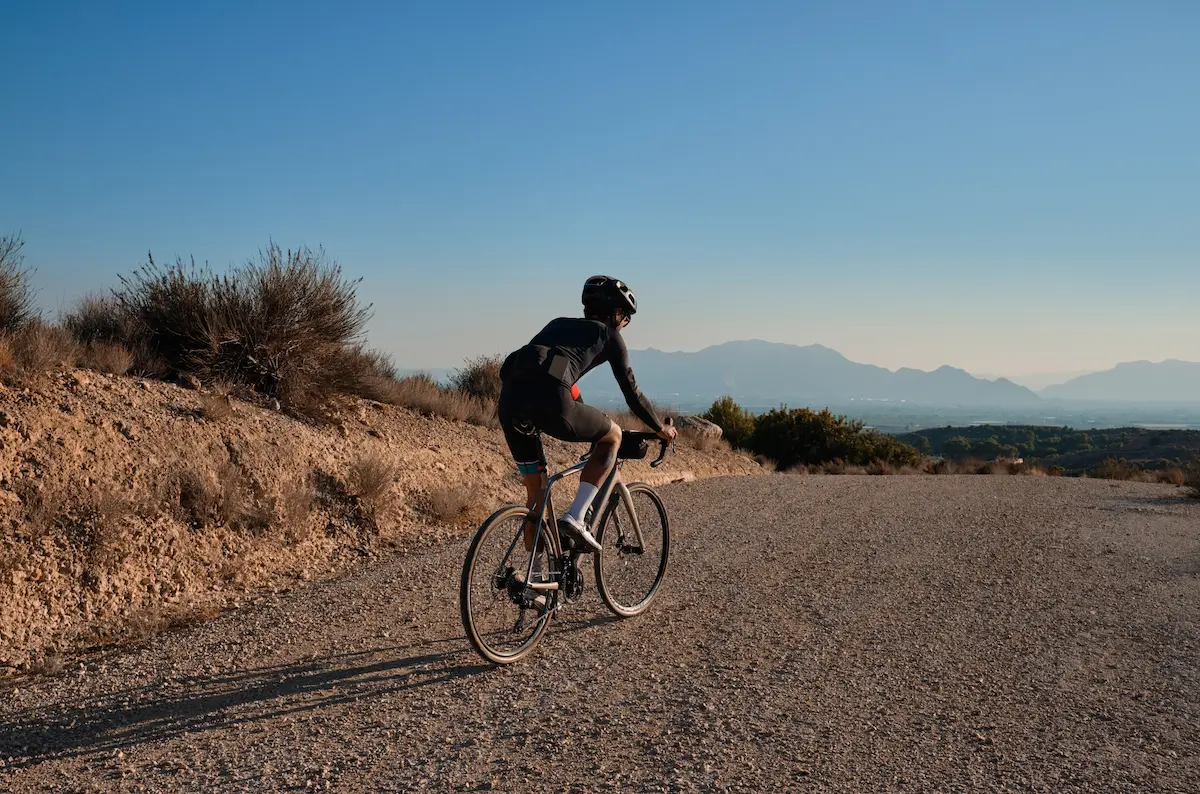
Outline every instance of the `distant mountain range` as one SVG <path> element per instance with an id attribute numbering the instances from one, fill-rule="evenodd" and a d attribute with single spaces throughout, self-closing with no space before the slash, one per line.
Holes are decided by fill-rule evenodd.
<path id="1" fill-rule="evenodd" d="M 853 362 L 838 352 L 822 345 L 799 346 L 755 340 L 728 342 L 693 352 L 665 352 L 654 349 L 629 351 L 641 388 L 653 397 L 680 402 L 702 402 L 728 393 L 745 404 L 843 405 L 859 401 L 891 401 L 930 406 L 990 408 L 1032 408 L 1053 401 L 1165 403 L 1200 403 L 1200 363 L 1171 360 L 1160 363 L 1131 362 L 1107 371 L 1086 374 L 1036 392 L 1005 378 L 978 378 L 961 369 L 945 366 L 930 372 L 905 367 L 894 372 L 882 367 Z M 602 396 L 617 396 L 616 384 L 605 374 L 587 377 L 586 392 Z"/>
<path id="2" fill-rule="evenodd" d="M 705 401 L 727 393 L 745 404 L 843 404 L 853 401 L 900 401 L 928 405 L 1006 407 L 1029 406 L 1041 402 L 1035 392 L 1004 379 L 987 380 L 975 377 L 960 369 L 944 366 L 930 372 L 906 368 L 893 372 L 882 367 L 853 362 L 834 350 L 820 345 L 800 346 L 754 340 L 728 342 L 695 352 L 665 352 L 653 349 L 630 351 L 631 362 L 642 389 L 653 397 L 683 401 Z M 606 375 L 587 379 L 586 392 L 601 395 L 616 394 L 616 384 Z"/>
<path id="3" fill-rule="evenodd" d="M 1043 397 L 1062 400 L 1116 401 L 1129 402 L 1166 402 L 1181 403 L 1200 402 L 1200 363 L 1177 360 L 1167 360 L 1160 363 L 1141 361 L 1118 364 L 1114 369 L 1084 375 L 1059 385 L 1047 387 L 1040 392 Z"/>
<path id="4" fill-rule="evenodd" d="M 1176 403 L 1200 405 L 1200 363 L 1172 360 L 1156 363 L 1142 361 L 1118 364 L 1114 369 L 1086 374 L 1036 392 L 1007 378 L 976 377 L 963 370 L 944 365 L 930 372 L 905 367 L 894 372 L 882 367 L 854 362 L 832 349 L 818 344 L 802 346 L 756 340 L 726 342 L 694 352 L 666 352 L 654 349 L 630 350 L 630 358 L 641 388 L 653 398 L 676 404 L 706 403 L 722 395 L 731 395 L 744 405 L 761 407 L 781 404 L 846 406 L 852 402 L 884 401 L 936 407 L 1015 409 L 1047 408 L 1056 403 Z M 584 392 L 594 397 L 620 400 L 619 389 L 604 366 L 584 378 Z M 444 382 L 454 369 L 426 369 L 434 377 Z M 402 376 L 416 370 L 401 370 Z"/>

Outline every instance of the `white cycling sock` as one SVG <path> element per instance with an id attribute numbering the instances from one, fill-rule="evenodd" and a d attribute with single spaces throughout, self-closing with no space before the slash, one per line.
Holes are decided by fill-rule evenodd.
<path id="1" fill-rule="evenodd" d="M 576 496 L 567 514 L 574 522 L 582 524 L 584 515 L 587 509 L 597 494 L 599 489 L 598 486 L 585 482 L 581 482 Z"/>

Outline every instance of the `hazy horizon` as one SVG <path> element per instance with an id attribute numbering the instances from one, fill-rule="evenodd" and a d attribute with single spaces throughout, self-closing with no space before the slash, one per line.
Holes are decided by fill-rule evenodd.
<path id="1" fill-rule="evenodd" d="M 244 261 L 273 239 L 284 247 L 323 245 L 377 309 L 369 340 L 407 367 L 452 367 L 469 356 L 515 349 L 553 316 L 577 313 L 580 284 L 592 273 L 610 273 L 632 284 L 642 308 L 626 335 L 630 347 L 688 351 L 748 337 L 828 346 L 856 362 L 931 370 L 943 365 L 1018 378 L 1107 369 L 1126 360 L 1200 360 L 1200 189 L 1200 102 L 1200 6 L 1070 2 L 937 5 L 686 2 L 504 6 L 466 1 L 435 5 L 276 3 L 200 6 L 68 3 L 13 7 L 1 28 L 0 235 L 21 231 L 41 306 L 52 313 L 143 263 L 193 256 L 220 269 Z"/>
<path id="2" fill-rule="evenodd" d="M 1001 373 L 978 372 L 957 366 L 974 377 L 989 380 L 1006 379 L 1036 392 L 1053 385 L 1058 385 L 1081 376 L 1111 369 L 1120 364 L 1125 364 L 1137 361 L 1149 360 L 1153 363 L 1161 363 L 1170 359 L 1132 359 L 1128 361 L 1116 361 L 1110 366 L 1094 370 L 1073 370 L 1054 372 L 1042 372 L 1005 374 Z M 449 371 L 461 366 L 463 361 L 421 366 L 397 360 L 398 367 L 404 372 L 431 371 Z M 668 350 L 651 346 L 633 349 L 655 349 L 669 353 L 694 353 L 705 348 Z M 782 344 L 794 344 L 754 338 L 750 339 L 726 340 L 704 347 L 709 347 L 733 342 L 760 341 Z M 845 358 L 857 363 L 881 366 L 894 372 L 907 366 L 889 367 L 877 362 L 857 360 L 849 356 Z M 952 362 L 925 369 L 931 372 L 941 366 L 955 366 Z M 479 355 L 492 355 L 481 351 L 463 358 L 473 358 Z M 819 342 L 809 343 L 833 349 Z"/>

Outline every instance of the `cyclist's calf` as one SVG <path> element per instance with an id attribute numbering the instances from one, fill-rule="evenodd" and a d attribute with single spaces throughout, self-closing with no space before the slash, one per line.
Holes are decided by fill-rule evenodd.
<path id="1" fill-rule="evenodd" d="M 598 485 L 616 463 L 617 455 L 622 438 L 622 431 L 616 423 L 612 421 L 608 432 L 596 442 L 595 448 L 581 475 L 583 481 Z"/>

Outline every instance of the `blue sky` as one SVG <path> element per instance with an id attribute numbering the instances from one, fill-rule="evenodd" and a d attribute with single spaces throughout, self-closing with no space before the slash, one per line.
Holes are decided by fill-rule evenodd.
<path id="1" fill-rule="evenodd" d="M 513 349 L 553 316 L 575 313 L 583 278 L 605 272 L 631 282 L 643 309 L 626 334 L 631 346 L 690 350 L 740 337 L 828 345 L 857 360 L 890 367 L 951 365 L 997 374 L 1104 368 L 1124 359 L 1200 358 L 1200 5 L 1189 0 L 1131 2 L 617 2 L 591 3 L 9 3 L 0 12 L 0 231 L 22 231 L 43 306 L 52 312 L 146 260 L 193 256 L 220 269 L 250 257 L 272 238 L 284 246 L 325 245 L 376 306 L 370 340 L 409 366 L 455 366 L 464 356 Z"/>

